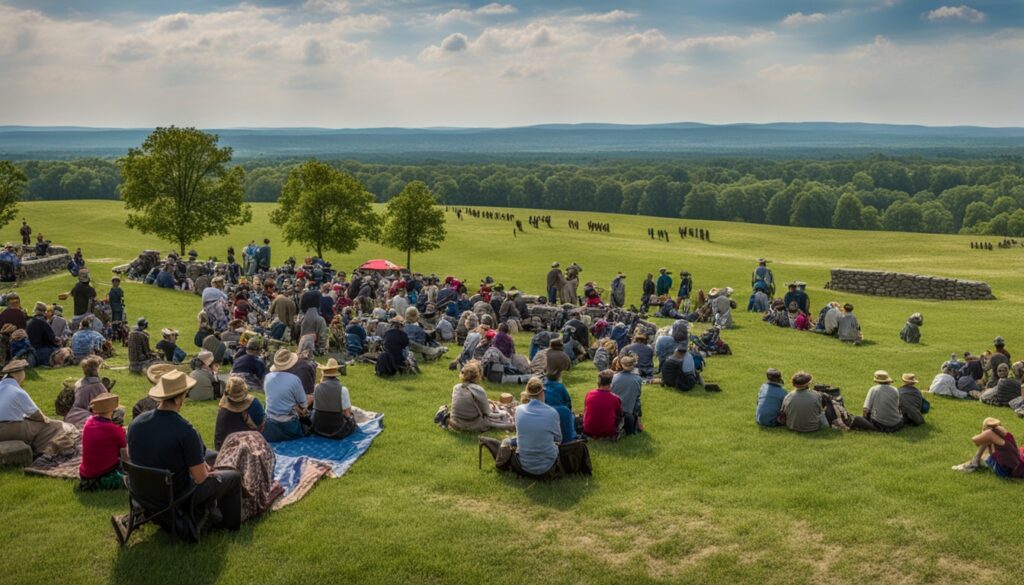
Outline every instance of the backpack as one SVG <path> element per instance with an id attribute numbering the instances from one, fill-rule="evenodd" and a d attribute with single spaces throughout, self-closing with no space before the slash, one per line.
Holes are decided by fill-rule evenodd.
<path id="1" fill-rule="evenodd" d="M 73 406 L 75 398 L 75 390 L 76 380 L 72 378 L 67 378 L 62 382 L 62 387 L 55 400 L 55 414 L 61 417 L 65 416 Z"/>
<path id="2" fill-rule="evenodd" d="M 448 428 L 451 415 L 448 405 L 441 405 L 434 416 L 434 423 L 444 429 Z"/>

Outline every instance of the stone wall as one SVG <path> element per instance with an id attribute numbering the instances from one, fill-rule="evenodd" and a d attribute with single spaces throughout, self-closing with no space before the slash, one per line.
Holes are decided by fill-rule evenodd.
<path id="1" fill-rule="evenodd" d="M 49 254 L 42 258 L 38 258 L 23 260 L 22 265 L 24 267 L 27 278 L 32 279 L 64 271 L 71 260 L 71 256 L 67 248 L 59 246 L 51 245 L 49 249 Z M 35 248 L 30 248 L 33 252 Z"/>
<path id="2" fill-rule="evenodd" d="M 994 299 L 990 286 L 983 282 L 902 273 L 845 269 L 832 269 L 830 288 L 836 290 L 862 294 L 909 298 L 948 300 L 990 300 Z"/>

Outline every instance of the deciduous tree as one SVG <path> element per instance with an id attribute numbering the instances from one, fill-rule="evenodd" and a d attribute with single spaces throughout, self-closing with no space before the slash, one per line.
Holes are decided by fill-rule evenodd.
<path id="1" fill-rule="evenodd" d="M 424 252 L 438 248 L 446 236 L 444 211 L 435 206 L 436 202 L 434 195 L 428 189 L 426 184 L 420 181 L 413 181 L 406 186 L 401 193 L 387 202 L 384 222 L 381 232 L 381 243 L 386 246 L 407 252 L 406 267 L 411 267 L 411 252 Z"/>

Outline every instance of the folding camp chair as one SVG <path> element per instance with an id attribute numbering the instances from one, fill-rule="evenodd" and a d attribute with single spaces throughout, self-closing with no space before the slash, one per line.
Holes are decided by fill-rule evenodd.
<path id="1" fill-rule="evenodd" d="M 178 497 L 174 496 L 173 475 L 170 471 L 137 465 L 126 461 L 121 461 L 126 472 L 125 483 L 128 490 L 130 511 L 123 522 L 122 517 L 112 516 L 111 521 L 120 546 L 126 546 L 130 536 L 136 529 L 151 521 L 156 521 L 163 526 L 168 527 L 173 537 L 188 541 L 198 541 L 200 531 L 206 520 L 209 508 L 205 508 L 200 518 L 196 520 L 192 497 L 195 490 L 195 484 Z M 179 529 L 188 530 L 189 534 L 179 534 Z M 179 527 L 179 520 L 183 520 L 183 526 Z"/>

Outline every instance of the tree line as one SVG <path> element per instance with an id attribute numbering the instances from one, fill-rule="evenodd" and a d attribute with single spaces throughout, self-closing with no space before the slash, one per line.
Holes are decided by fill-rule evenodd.
<path id="1" fill-rule="evenodd" d="M 410 182 L 421 181 L 442 204 L 561 209 L 733 221 L 788 226 L 943 233 L 961 233 L 1024 237 L 1024 159 L 1013 157 L 985 159 L 929 159 L 878 155 L 866 158 L 833 160 L 776 160 L 741 158 L 672 161 L 596 160 L 591 164 L 529 163 L 461 163 L 383 164 L 330 160 L 326 165 L 355 179 L 376 202 L 386 202 L 402 192 Z M 28 199 L 72 198 L 83 192 L 89 198 L 116 198 L 121 176 L 116 160 L 84 159 L 75 161 L 30 161 L 19 165 L 28 177 Z M 245 201 L 279 201 L 292 173 L 303 161 L 242 161 L 236 165 L 244 170 L 242 185 Z"/>

